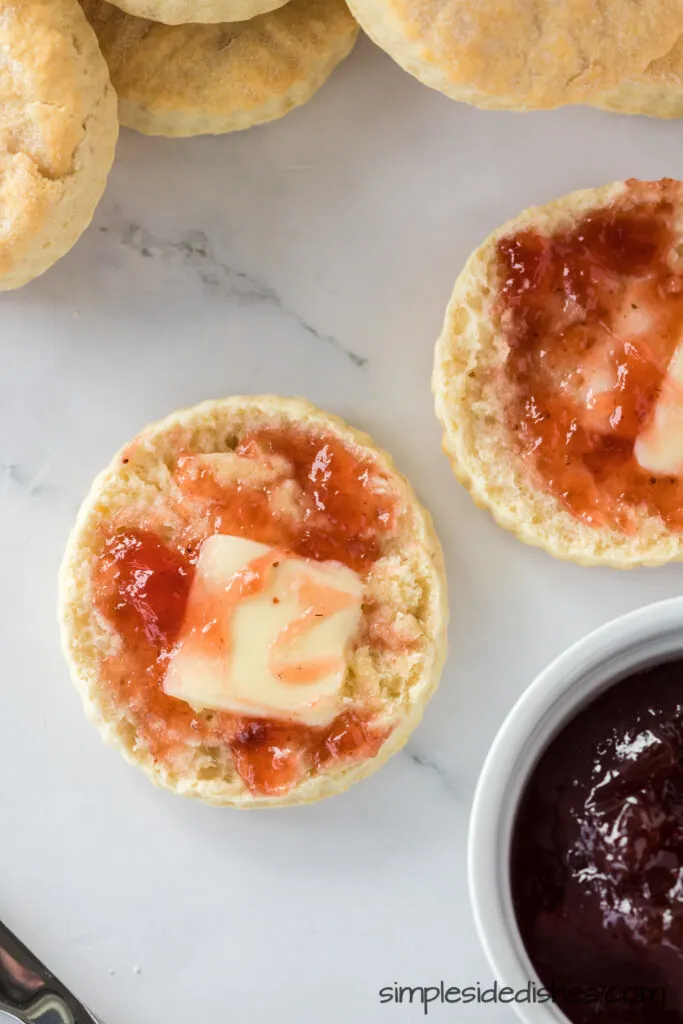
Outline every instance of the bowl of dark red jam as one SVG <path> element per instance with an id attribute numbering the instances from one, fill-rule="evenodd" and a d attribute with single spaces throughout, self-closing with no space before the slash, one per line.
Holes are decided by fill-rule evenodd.
<path id="1" fill-rule="evenodd" d="M 498 999 L 510 1004 L 526 1024 L 570 1021 L 575 1024 L 683 1024 L 683 597 L 640 609 L 604 626 L 570 648 L 535 680 L 508 715 L 489 752 L 475 794 L 469 837 L 470 894 L 478 933 L 495 976 Z"/>

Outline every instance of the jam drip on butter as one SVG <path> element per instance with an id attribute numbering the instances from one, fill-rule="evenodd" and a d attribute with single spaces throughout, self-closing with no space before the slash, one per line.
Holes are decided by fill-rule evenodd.
<path id="1" fill-rule="evenodd" d="M 498 260 L 501 283 L 496 312 L 510 349 L 504 369 L 514 396 L 508 407 L 508 423 L 525 457 L 531 461 L 542 486 L 558 497 L 573 514 L 592 526 L 610 525 L 630 534 L 636 529 L 636 509 L 658 516 L 672 529 L 683 530 L 683 478 L 655 475 L 642 468 L 634 456 L 635 439 L 650 421 L 674 352 L 683 338 L 683 254 L 676 251 L 680 240 L 673 226 L 677 183 L 664 181 L 655 186 L 632 182 L 625 196 L 604 209 L 589 214 L 572 228 L 549 236 L 528 229 L 498 242 Z"/>
<path id="2" fill-rule="evenodd" d="M 394 528 L 396 499 L 374 462 L 357 457 L 333 437 L 314 437 L 300 430 L 261 430 L 244 438 L 234 454 L 246 458 L 284 460 L 286 481 L 293 481 L 296 509 L 274 515 L 272 489 L 283 481 L 260 485 L 237 481 L 229 486 L 208 468 L 197 468 L 190 455 L 179 459 L 175 479 L 192 508 L 190 532 L 177 531 L 172 537 L 162 521 L 157 530 L 149 528 L 148 509 L 140 527 L 110 525 L 94 575 L 97 611 L 115 628 L 122 641 L 121 650 L 107 658 L 104 671 L 111 684 L 114 702 L 131 710 L 138 738 L 157 760 L 177 763 L 189 746 L 229 744 L 238 774 L 253 793 L 284 794 L 309 773 L 322 771 L 334 762 L 374 757 L 389 734 L 373 725 L 369 711 L 347 710 L 325 728 L 242 717 L 222 712 L 199 716 L 187 703 L 167 695 L 162 688 L 168 660 L 182 625 L 199 550 L 196 536 L 217 533 L 240 535 L 316 560 L 336 560 L 359 572 L 367 571 L 380 554 L 382 535 Z"/>

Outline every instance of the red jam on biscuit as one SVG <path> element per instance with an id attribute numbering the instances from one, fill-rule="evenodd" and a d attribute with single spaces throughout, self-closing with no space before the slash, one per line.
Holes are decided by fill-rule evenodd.
<path id="1" fill-rule="evenodd" d="M 386 477 L 372 459 L 352 452 L 339 439 L 295 428 L 260 429 L 243 439 L 233 453 L 180 454 L 174 467 L 175 507 L 155 518 L 149 508 L 110 524 L 94 579 L 97 610 L 121 638 L 120 650 L 105 660 L 113 700 L 127 708 L 134 721 L 137 739 L 160 761 L 181 769 L 182 753 L 201 742 L 205 747 L 228 745 L 238 774 L 252 793 L 276 795 L 287 792 L 307 775 L 344 760 L 356 761 L 375 756 L 390 730 L 373 722 L 373 709 L 343 702 L 341 692 L 347 670 L 347 654 L 358 639 L 362 613 L 362 583 L 395 527 L 396 498 Z"/>
<path id="2" fill-rule="evenodd" d="M 501 284 L 496 310 L 509 350 L 504 369 L 513 395 L 509 405 L 509 425 L 540 484 L 582 522 L 633 533 L 642 514 L 657 516 L 670 530 L 683 530 L 683 236 L 680 231 L 681 185 L 666 179 L 657 183 L 628 182 L 626 191 L 605 207 L 585 214 L 569 228 L 547 235 L 531 229 L 501 239 L 497 245 Z"/>

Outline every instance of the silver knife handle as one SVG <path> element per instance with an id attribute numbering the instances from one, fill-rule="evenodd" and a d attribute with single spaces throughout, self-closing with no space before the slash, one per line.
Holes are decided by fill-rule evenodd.
<path id="1" fill-rule="evenodd" d="M 96 1024 L 96 1019 L 84 1005 L 0 922 L 0 1008 L 23 1024 Z"/>

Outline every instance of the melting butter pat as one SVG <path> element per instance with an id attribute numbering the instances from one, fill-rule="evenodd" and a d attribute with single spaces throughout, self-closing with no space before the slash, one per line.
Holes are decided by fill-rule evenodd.
<path id="1" fill-rule="evenodd" d="M 636 439 L 634 449 L 635 458 L 643 469 L 657 475 L 683 475 L 683 344 L 681 342 L 673 355 L 649 424 Z"/>
<path id="2" fill-rule="evenodd" d="M 165 677 L 164 692 L 196 707 L 223 710 L 247 716 L 290 720 L 313 726 L 328 724 L 339 711 L 339 695 L 346 673 L 349 647 L 360 623 L 362 584 L 358 574 L 337 562 L 317 562 L 293 556 L 273 547 L 238 537 L 217 534 L 207 539 L 201 548 L 183 625 Z"/>

